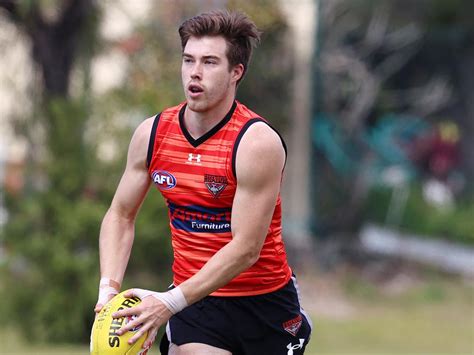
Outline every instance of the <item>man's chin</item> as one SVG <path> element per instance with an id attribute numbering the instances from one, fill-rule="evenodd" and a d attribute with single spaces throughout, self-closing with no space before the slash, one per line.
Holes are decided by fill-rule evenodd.
<path id="1" fill-rule="evenodd" d="M 187 101 L 187 105 L 189 109 L 195 112 L 202 112 L 206 111 L 207 107 L 203 102 L 198 102 L 194 100 L 188 98 Z"/>

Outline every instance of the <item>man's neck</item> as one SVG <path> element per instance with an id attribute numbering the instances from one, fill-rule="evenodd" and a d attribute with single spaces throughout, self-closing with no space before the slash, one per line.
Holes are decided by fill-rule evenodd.
<path id="1" fill-rule="evenodd" d="M 209 131 L 221 121 L 226 115 L 230 110 L 235 100 L 233 96 L 222 102 L 222 104 L 217 106 L 211 110 L 203 112 L 192 111 L 187 105 L 184 115 L 184 119 L 186 128 L 188 132 L 193 138 L 197 139 L 205 134 Z"/>

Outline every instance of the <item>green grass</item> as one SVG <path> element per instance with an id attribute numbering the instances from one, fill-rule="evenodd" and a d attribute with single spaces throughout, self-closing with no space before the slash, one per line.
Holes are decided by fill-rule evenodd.
<path id="1" fill-rule="evenodd" d="M 395 309 L 386 311 L 382 314 L 368 316 L 363 319 L 348 321 L 336 321 L 324 319 L 318 321 L 308 354 L 337 354 L 341 353 L 354 354 L 472 354 L 474 350 L 472 338 L 472 322 L 455 323 L 443 317 L 442 312 L 436 309 L 406 310 Z"/>
<path id="2" fill-rule="evenodd" d="M 356 307 L 356 314 L 347 319 L 341 320 L 313 316 L 314 326 L 313 337 L 309 345 L 307 354 L 382 354 L 474 354 L 474 296 L 473 287 L 462 282 L 433 281 L 395 296 L 383 295 L 371 285 L 364 287 L 362 281 L 359 286 L 366 291 L 352 289 L 350 294 Z"/>
<path id="3" fill-rule="evenodd" d="M 336 319 L 312 314 L 314 325 L 313 335 L 306 352 L 307 355 L 352 354 L 375 354 L 379 355 L 398 354 L 453 354 L 474 354 L 474 289 L 467 282 L 439 280 L 429 281 L 398 294 L 391 296 L 383 293 L 372 285 L 364 282 L 351 279 L 350 282 L 342 281 L 346 296 L 355 309 L 355 313 L 343 319 Z M 10 330 L 3 330 L 0 334 L 0 354 L 60 354 L 65 355 L 88 354 L 88 345 L 78 346 L 27 345 L 18 334 Z M 159 354 L 158 348 L 149 354 L 154 355 Z M 305 301 L 308 296 L 303 295 Z"/>
<path id="4" fill-rule="evenodd" d="M 0 336 L 0 354 L 37 354 L 78 355 L 88 354 L 89 352 L 88 346 L 56 345 L 49 345 L 45 344 L 39 345 L 33 345 L 29 344 L 17 333 L 9 329 L 1 329 Z"/>

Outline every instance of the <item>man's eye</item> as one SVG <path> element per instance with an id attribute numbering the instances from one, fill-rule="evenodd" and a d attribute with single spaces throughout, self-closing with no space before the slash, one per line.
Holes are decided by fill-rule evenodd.
<path id="1" fill-rule="evenodd" d="M 183 62 L 186 63 L 190 63 L 193 61 L 189 58 L 183 58 Z"/>
<path id="2" fill-rule="evenodd" d="M 205 60 L 205 64 L 216 64 L 216 61 L 211 60 L 207 60 L 206 62 Z"/>

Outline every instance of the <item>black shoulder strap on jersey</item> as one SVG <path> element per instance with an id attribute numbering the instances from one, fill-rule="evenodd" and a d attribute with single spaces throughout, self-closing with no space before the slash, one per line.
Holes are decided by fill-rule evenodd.
<path id="1" fill-rule="evenodd" d="M 260 118 L 253 118 L 248 121 L 245 124 L 240 131 L 236 139 L 233 150 L 232 155 L 232 171 L 235 178 L 237 177 L 236 174 L 236 156 L 238 148 L 238 147 L 243 136 L 248 129 L 251 125 L 257 122 L 262 122 L 266 124 L 273 130 L 277 133 L 281 140 L 283 148 L 284 148 L 285 152 L 285 164 L 286 166 L 287 150 L 287 146 L 279 132 L 266 121 L 264 119 Z"/>
<path id="2" fill-rule="evenodd" d="M 161 113 L 160 113 L 155 116 L 151 132 L 148 146 L 147 159 L 147 167 L 149 167 L 150 166 L 153 155 L 156 132 Z"/>

